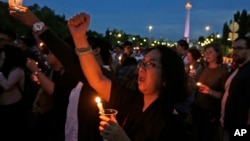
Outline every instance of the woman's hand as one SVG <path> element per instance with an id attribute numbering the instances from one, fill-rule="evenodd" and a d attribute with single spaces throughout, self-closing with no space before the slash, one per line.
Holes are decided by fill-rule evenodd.
<path id="1" fill-rule="evenodd" d="M 200 92 L 204 94 L 211 94 L 211 90 L 210 87 L 206 86 L 208 85 L 201 84 L 198 86 L 199 90 L 198 88 L 199 92 Z"/>
<path id="2" fill-rule="evenodd" d="M 110 141 L 118 141 L 116 140 L 123 141 L 128 141 L 130 140 L 122 128 L 123 127 L 120 127 L 116 120 L 114 116 L 113 116 L 110 118 L 106 116 L 102 115 L 100 117 L 101 120 L 99 128 L 100 132 L 102 137 Z"/>
<path id="3" fill-rule="evenodd" d="M 90 22 L 90 16 L 88 14 L 84 13 L 80 13 L 78 14 L 77 14 L 72 17 L 68 20 L 68 27 L 73 38 L 83 38 L 85 36 L 89 26 Z"/>
<path id="4" fill-rule="evenodd" d="M 35 61 L 29 58 L 27 58 L 27 60 L 26 65 L 29 70 L 33 73 L 40 70 L 38 67 L 38 62 Z"/>

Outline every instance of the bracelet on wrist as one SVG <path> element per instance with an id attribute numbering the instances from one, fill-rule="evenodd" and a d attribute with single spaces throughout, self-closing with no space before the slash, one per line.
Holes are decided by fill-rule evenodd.
<path id="1" fill-rule="evenodd" d="M 77 55 L 84 55 L 90 53 L 92 53 L 92 47 L 90 46 L 86 48 L 75 48 L 75 51 Z"/>

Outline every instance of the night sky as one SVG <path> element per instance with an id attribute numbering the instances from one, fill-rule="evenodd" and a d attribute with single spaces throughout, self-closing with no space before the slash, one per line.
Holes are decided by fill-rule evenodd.
<path id="1" fill-rule="evenodd" d="M 57 15 L 65 15 L 67 19 L 80 12 L 85 12 L 91 15 L 91 22 L 90 29 L 98 32 L 104 34 L 107 28 L 121 30 L 128 34 L 139 35 L 142 37 L 150 37 L 148 26 L 152 24 L 153 28 L 151 32 L 151 36 L 156 39 L 162 38 L 166 40 L 177 40 L 183 37 L 186 15 L 185 5 L 188 0 L 24 0 L 23 5 L 28 6 L 32 5 L 36 3 L 41 6 L 46 6 L 54 10 Z M 191 0 L 192 7 L 190 17 L 191 19 L 190 24 L 190 39 L 196 39 L 200 35 L 205 36 L 212 32 L 216 32 L 221 33 L 222 31 L 223 24 L 231 20 L 236 12 L 245 9 L 250 13 L 250 0 Z M 210 30 L 206 32 L 205 27 L 206 25 L 210 26 Z"/>

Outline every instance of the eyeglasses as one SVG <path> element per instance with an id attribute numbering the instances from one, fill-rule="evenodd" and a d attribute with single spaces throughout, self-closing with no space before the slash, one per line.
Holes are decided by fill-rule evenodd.
<path id="1" fill-rule="evenodd" d="M 233 50 L 237 50 L 238 52 L 238 50 L 249 49 L 249 48 L 238 46 L 234 47 L 232 47 Z"/>
<path id="2" fill-rule="evenodd" d="M 156 68 L 161 68 L 161 66 L 156 64 L 152 62 L 149 62 L 139 61 L 137 67 L 137 68 L 141 68 L 145 70 L 145 69 Z"/>

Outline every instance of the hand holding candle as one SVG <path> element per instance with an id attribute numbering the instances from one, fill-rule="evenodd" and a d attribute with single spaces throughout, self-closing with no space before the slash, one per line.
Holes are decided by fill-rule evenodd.
<path id="1" fill-rule="evenodd" d="M 189 74 L 191 77 L 195 77 L 196 73 L 195 69 L 194 69 L 193 65 L 190 65 L 189 68 Z"/>
<path id="2" fill-rule="evenodd" d="M 199 89 L 199 93 L 200 92 L 204 94 L 208 94 L 212 91 L 211 90 L 208 86 L 201 83 L 202 82 L 197 82 L 196 85 L 197 85 Z"/>
<path id="3" fill-rule="evenodd" d="M 96 100 L 99 111 L 100 114 L 104 113 L 104 109 L 102 103 L 101 104 L 101 99 L 99 97 L 95 97 L 97 98 L 94 100 Z"/>

